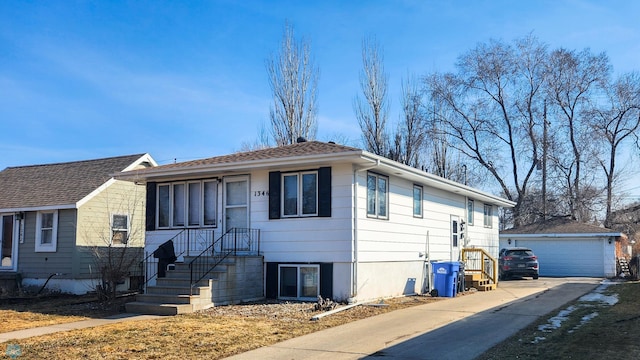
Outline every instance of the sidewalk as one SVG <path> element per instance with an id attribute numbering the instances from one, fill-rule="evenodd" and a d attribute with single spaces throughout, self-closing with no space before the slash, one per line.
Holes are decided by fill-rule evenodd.
<path id="1" fill-rule="evenodd" d="M 542 316 L 591 291 L 600 283 L 601 279 L 577 279 L 572 280 L 541 279 L 532 286 L 520 287 L 522 282 L 503 282 L 497 290 L 458 297 L 434 303 L 403 309 L 310 334 L 228 358 L 233 360 L 252 359 L 355 359 L 383 357 L 387 359 L 454 359 L 458 360 L 473 359 Z"/>
<path id="2" fill-rule="evenodd" d="M 60 332 L 93 327 L 126 321 L 136 321 L 154 319 L 158 318 L 161 316 L 126 314 L 120 314 L 115 316 L 99 319 L 92 319 L 80 321 L 35 328 L 20 330 L 4 333 L 0 333 L 0 343 L 27 338 L 55 333 Z"/>

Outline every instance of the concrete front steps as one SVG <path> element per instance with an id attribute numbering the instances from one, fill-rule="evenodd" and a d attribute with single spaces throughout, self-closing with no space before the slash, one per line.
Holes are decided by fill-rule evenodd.
<path id="1" fill-rule="evenodd" d="M 190 271 L 187 264 L 193 259 L 186 257 L 184 262 L 180 262 L 176 263 L 167 270 L 165 277 L 156 279 L 156 284 L 152 286 L 148 286 L 145 294 L 138 294 L 135 301 L 125 304 L 126 311 L 130 313 L 157 315 L 175 315 L 194 312 L 212 307 L 213 303 L 211 297 L 212 284 L 216 279 L 220 273 L 226 272 L 229 266 L 233 266 L 233 262 L 227 261 L 215 267 L 207 277 L 194 286 L 192 293 L 190 290 Z"/>
<path id="2" fill-rule="evenodd" d="M 229 256 L 219 264 L 202 280 L 194 286 L 192 295 L 190 291 L 190 272 L 188 265 L 192 258 L 186 256 L 183 263 L 178 263 L 168 269 L 165 277 L 156 279 L 156 284 L 152 286 L 147 286 L 146 293 L 137 295 L 136 300 L 125 305 L 127 312 L 131 313 L 157 315 L 173 315 L 189 313 L 206 309 L 218 305 L 236 303 L 249 300 L 254 300 L 263 297 L 263 256 Z"/>

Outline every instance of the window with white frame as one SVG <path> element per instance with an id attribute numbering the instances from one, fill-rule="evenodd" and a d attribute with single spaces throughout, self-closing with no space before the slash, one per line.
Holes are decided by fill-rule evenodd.
<path id="1" fill-rule="evenodd" d="M 129 233 L 129 216 L 122 214 L 112 214 L 111 231 L 112 235 L 111 237 L 113 245 L 126 245 L 128 241 Z"/>
<path id="2" fill-rule="evenodd" d="M 367 216 L 384 219 L 388 219 L 388 177 L 372 173 L 367 173 Z"/>
<path id="3" fill-rule="evenodd" d="M 158 228 L 208 227 L 215 227 L 217 224 L 216 220 L 217 216 L 217 180 L 201 180 L 197 181 L 182 182 L 159 184 L 157 187 L 157 195 L 156 218 Z"/>
<path id="4" fill-rule="evenodd" d="M 423 193 L 423 189 L 422 186 L 417 185 L 413 185 L 413 213 L 414 217 L 420 217 L 420 219 L 423 215 L 422 204 Z"/>
<path id="5" fill-rule="evenodd" d="M 493 206 L 485 203 L 484 208 L 484 226 L 490 228 L 492 227 L 493 219 Z"/>
<path id="6" fill-rule="evenodd" d="M 467 224 L 468 226 L 472 226 L 474 223 L 474 200 L 470 199 L 468 199 L 467 202 Z"/>
<path id="7" fill-rule="evenodd" d="M 319 288 L 320 284 L 319 277 L 320 270 L 318 265 L 303 265 L 288 264 L 284 265 L 279 265 L 279 298 L 302 299 L 316 299 L 319 294 Z"/>
<path id="8" fill-rule="evenodd" d="M 57 235 L 58 211 L 41 211 L 37 213 L 37 217 L 35 245 L 35 252 L 55 252 L 57 249 Z"/>
<path id="9" fill-rule="evenodd" d="M 286 173 L 282 174 L 282 202 L 281 206 L 282 212 L 282 217 L 313 216 L 317 216 L 318 212 L 318 175 L 317 171 Z"/>

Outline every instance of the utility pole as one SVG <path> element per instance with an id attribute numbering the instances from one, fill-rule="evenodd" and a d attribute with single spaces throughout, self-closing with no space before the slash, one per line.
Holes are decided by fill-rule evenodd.
<path id="1" fill-rule="evenodd" d="M 543 142 L 542 177 L 542 190 L 543 212 L 543 223 L 547 218 L 547 196 L 546 192 L 547 162 L 547 141 L 548 131 L 547 114 L 547 110 L 546 99 L 544 100 L 543 117 Z"/>

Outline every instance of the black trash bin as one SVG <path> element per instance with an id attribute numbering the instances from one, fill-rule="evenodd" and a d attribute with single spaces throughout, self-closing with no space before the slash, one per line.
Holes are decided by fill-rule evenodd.
<path id="1" fill-rule="evenodd" d="M 173 241 L 170 240 L 160 245 L 154 252 L 153 257 L 158 259 L 158 277 L 165 277 L 166 275 L 167 266 L 174 263 L 176 260 Z"/>

